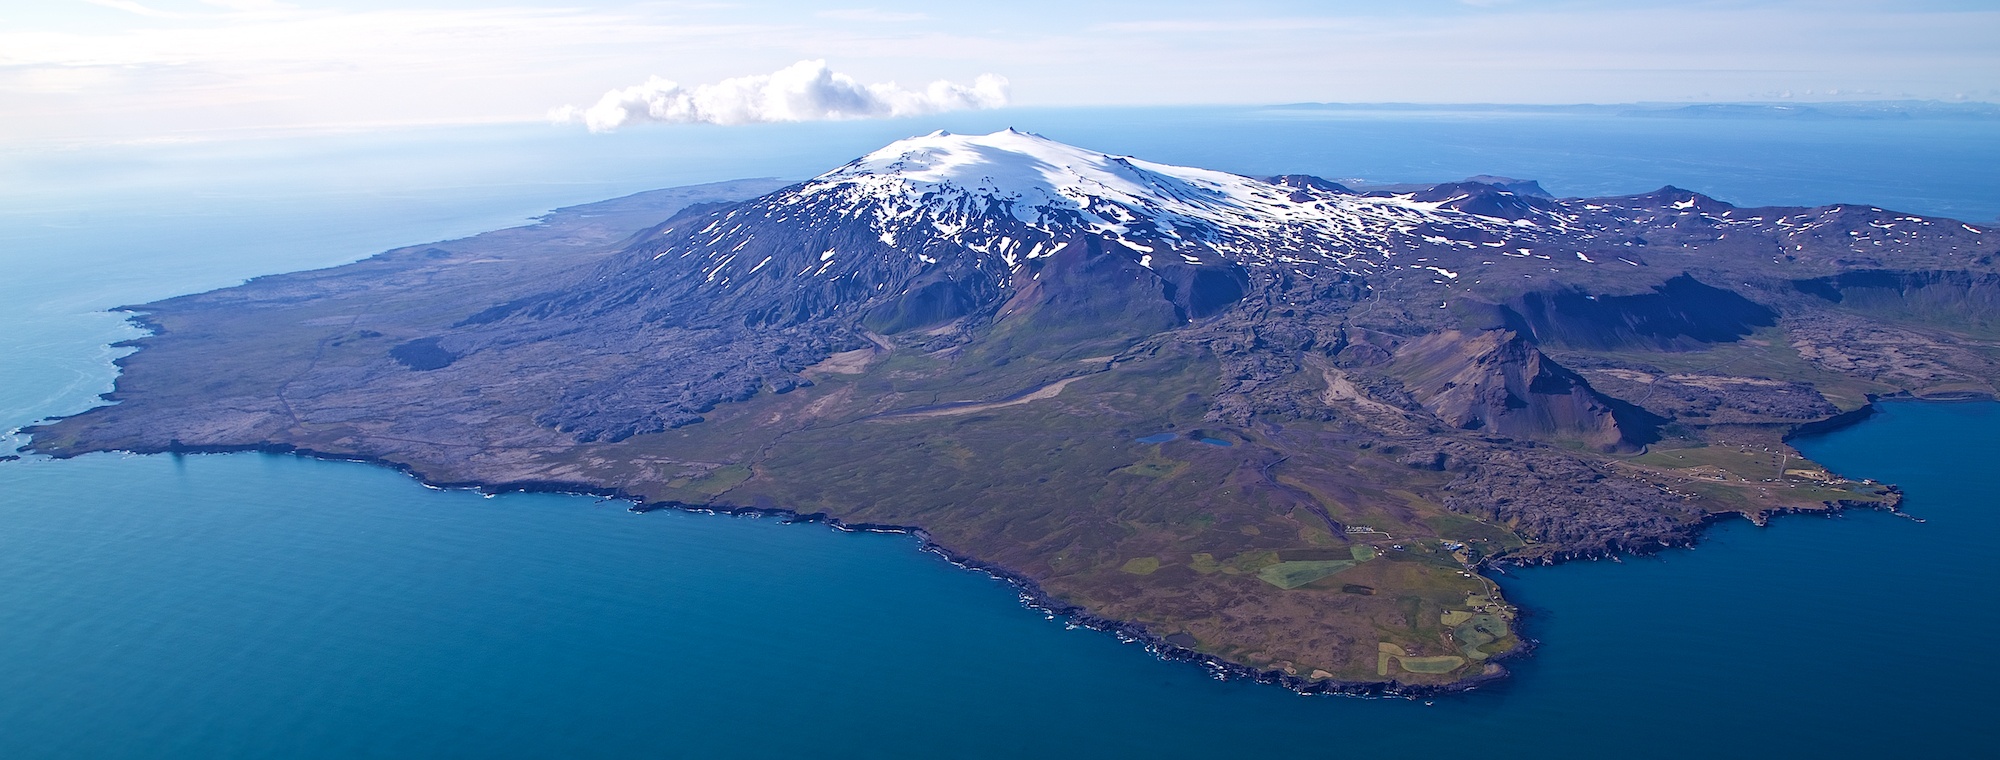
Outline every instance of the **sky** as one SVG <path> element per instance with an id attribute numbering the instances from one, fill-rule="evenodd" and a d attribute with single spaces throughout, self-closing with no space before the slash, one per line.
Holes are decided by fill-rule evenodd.
<path id="1" fill-rule="evenodd" d="M 998 2 L 609 2 L 538 0 L 0 0 L 0 144 L 195 139 L 219 135 L 361 129 L 402 125 L 556 121 L 571 129 L 643 129 L 646 121 L 745 121 L 886 116 L 963 108 L 1331 102 L 1514 103 L 1712 102 L 1913 99 L 2000 101 L 2000 2 L 1952 0 L 1704 0 L 1597 2 L 1590 0 L 1240 0 L 1236 2 L 1029 0 Z"/>

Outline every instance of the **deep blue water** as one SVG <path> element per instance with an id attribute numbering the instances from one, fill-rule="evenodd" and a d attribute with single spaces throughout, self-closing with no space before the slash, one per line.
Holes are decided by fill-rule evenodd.
<path id="1" fill-rule="evenodd" d="M 1409 755 L 1471 751 L 1502 757 L 1980 754 L 1993 746 L 1985 657 L 2000 618 L 1989 567 L 2000 519 L 1983 476 L 2000 452 L 2000 404 L 1900 404 L 1856 427 L 1798 445 L 1839 472 L 1903 484 L 1920 523 L 1874 512 L 1719 525 L 1699 548 L 1653 557 L 1521 571 L 1503 581 L 1544 646 L 1500 688 L 1429 702 L 1299 697 L 1267 686 L 1219 681 L 1021 607 L 1006 587 L 917 551 L 912 540 L 750 519 L 627 511 L 586 497 L 435 492 L 382 468 L 260 455 L 84 458 L 0 463 L 0 757 L 1024 756 L 1054 752 L 1169 757 Z M 1637 191 L 1672 183 L 1745 203 L 1846 201 L 1987 220 L 2000 210 L 2000 125 L 1991 122 L 1679 121 L 1522 114 L 1321 114 L 1215 109 L 978 113 L 939 121 L 639 130 L 604 138 L 520 126 L 208 144 L 0 152 L 0 430 L 84 407 L 113 378 L 106 344 L 132 334 L 103 309 L 507 224 L 552 207 L 653 187 L 748 175 L 806 176 L 905 133 L 1018 126 L 1093 147 L 1247 172 L 1308 171 L 1339 178 L 1438 180 L 1485 172 L 1535 178 L 1562 195 Z"/>

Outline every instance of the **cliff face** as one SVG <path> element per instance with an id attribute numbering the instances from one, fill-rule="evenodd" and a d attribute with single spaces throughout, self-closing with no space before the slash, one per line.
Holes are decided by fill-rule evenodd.
<path id="1" fill-rule="evenodd" d="M 1623 295 L 1600 295 L 1573 288 L 1528 292 L 1509 302 L 1510 317 L 1520 320 L 1535 341 L 1566 347 L 1603 350 L 1625 348 L 1664 350 L 1696 350 L 1707 344 L 1731 342 L 1777 324 L 1777 312 L 1734 291 L 1707 285 L 1684 273 L 1651 288 L 1651 292 Z"/>
<path id="2" fill-rule="evenodd" d="M 1823 475 L 1782 447 L 1785 431 L 1857 408 L 1874 394 L 1992 394 L 2000 349 L 1985 328 L 2000 289 L 2000 234 L 1956 222 L 1857 206 L 1745 209 L 1678 188 L 1619 198 L 1553 199 L 1514 179 L 1359 192 L 1313 177 L 1252 178 L 1106 155 L 1011 131 L 983 136 L 931 135 L 897 143 L 802 184 L 746 183 L 655 193 L 555 215 L 533 227 L 391 252 L 365 262 L 134 307 L 158 331 L 125 360 L 113 404 L 31 430 L 41 453 L 274 449 L 393 462 L 434 483 L 569 488 L 619 494 L 652 506 L 793 511 L 847 523 L 918 527 L 942 550 L 1033 584 L 1043 595 L 1175 651 L 1307 684 L 1434 689 L 1492 678 L 1519 643 L 1513 609 L 1480 571 L 1496 562 L 1536 562 L 1684 544 L 1713 516 L 1894 501 L 1884 488 Z"/>
<path id="3" fill-rule="evenodd" d="M 1981 331 L 1990 330 L 2000 323 L 2000 274 L 1983 271 L 1863 269 L 1824 277 L 1796 280 L 1791 284 L 1799 291 L 1822 300 L 1843 310 L 1895 321 L 1945 323 Z"/>

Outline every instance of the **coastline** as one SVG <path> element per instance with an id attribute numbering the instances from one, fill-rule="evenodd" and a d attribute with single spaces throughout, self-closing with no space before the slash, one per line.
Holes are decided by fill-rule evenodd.
<path id="1" fill-rule="evenodd" d="M 1164 662 L 1193 664 L 1220 680 L 1241 679 L 1282 688 L 1303 695 L 1419 699 L 1467 692 L 1504 681 L 1511 674 L 1501 663 L 1525 657 L 1540 646 L 1538 641 L 1521 634 L 1519 646 L 1486 661 L 1500 666 L 1497 672 L 1477 674 L 1448 684 L 1407 684 L 1395 681 L 1363 682 L 1312 679 L 1232 662 L 1172 643 L 1134 623 L 1098 616 L 1052 596 L 1036 582 L 1015 571 L 953 551 L 937 543 L 921 527 L 864 523 L 849 523 L 821 512 L 803 513 L 791 509 L 704 505 L 670 501 L 649 502 L 615 487 L 572 482 L 532 481 L 492 483 L 431 480 L 409 463 L 375 457 L 332 453 L 275 442 L 201 447 L 174 445 L 145 450 L 121 449 L 124 453 L 146 456 L 259 453 L 383 467 L 403 474 L 432 490 L 469 490 L 489 494 L 512 493 L 542 493 L 584 496 L 629 502 L 628 511 L 640 514 L 664 510 L 737 517 L 775 517 L 785 524 L 821 524 L 839 532 L 907 535 L 917 539 L 919 551 L 934 554 L 957 568 L 983 574 L 1005 583 L 1015 591 L 1022 605 L 1068 625 L 1108 634 L 1122 642 L 1140 644 L 1147 653 Z M 59 461 L 108 450 L 59 454 L 34 453 Z"/>
<path id="2" fill-rule="evenodd" d="M 1868 394 L 1868 403 L 1860 407 L 1822 420 L 1795 425 L 1780 438 L 1784 441 L 1820 436 L 1836 432 L 1860 423 L 1880 413 L 1877 403 L 1886 401 L 1893 402 L 1903 401 L 1947 404 L 1952 403 L 1989 402 L 1999 400 L 1990 394 L 1974 391 L 1956 391 L 1923 395 L 1911 394 L 1906 392 L 1886 395 Z"/>
<path id="3" fill-rule="evenodd" d="M 840 532 L 900 534 L 917 538 L 919 551 L 935 554 L 956 567 L 990 576 L 1014 589 L 1022 605 L 1072 626 L 1108 634 L 1122 642 L 1139 644 L 1149 654 L 1164 662 L 1195 664 L 1219 680 L 1243 679 L 1307 695 L 1418 699 L 1464 693 L 1505 682 L 1512 673 L 1503 664 L 1531 656 L 1542 644 L 1520 629 L 1518 646 L 1486 661 L 1496 669 L 1446 684 L 1407 684 L 1399 682 L 1315 680 L 1283 672 L 1240 664 L 1175 644 L 1135 623 L 1100 616 L 1054 597 L 1033 580 L 1013 570 L 938 545 L 921 526 L 847 522 L 822 512 L 800 512 L 794 509 L 692 504 L 674 501 L 647 501 L 618 487 L 578 482 L 518 481 L 499 483 L 433 480 L 409 463 L 377 457 L 326 452 L 267 440 L 253 444 L 196 447 L 176 444 L 147 450 L 121 449 L 127 453 L 149 455 L 260 453 L 380 466 L 402 473 L 427 488 L 438 490 L 470 490 L 485 493 L 546 493 L 587 496 L 628 502 L 633 513 L 667 510 L 740 517 L 774 517 L 785 523 L 818 523 Z M 1685 541 L 1603 552 L 1568 552 L 1540 555 L 1532 562 L 1500 557 L 1484 558 L 1469 569 L 1506 575 L 1508 567 L 1554 566 L 1573 561 L 1613 559 L 1623 555 L 1641 556 L 1696 546 L 1710 525 L 1739 516 L 1762 528 L 1774 516 L 1808 513 L 1826 515 L 1864 506 L 1921 521 L 1901 511 L 1903 493 L 1890 484 L 1894 500 L 1886 504 L 1844 500 L 1824 503 L 1822 508 L 1789 508 L 1768 510 L 1761 519 L 1733 512 L 1714 512 L 1689 525 Z M 1983 400 L 1972 398 L 1937 399 L 1902 395 L 1870 399 L 1868 405 L 1822 420 L 1796 425 L 1782 439 L 1825 434 L 1853 426 L 1879 413 L 1875 403 L 1886 400 L 1953 402 Z M 93 452 L 42 454 L 33 449 L 31 425 L 19 431 L 30 435 L 30 443 L 20 450 L 65 460 Z M 1530 611 L 1522 609 L 1521 621 L 1531 617 Z"/>
<path id="4" fill-rule="evenodd" d="M 1805 438 L 1828 434 L 1856 425 L 1876 415 L 1879 411 L 1876 405 L 1878 397 L 1870 395 L 1866 404 L 1853 410 L 1834 415 L 1825 419 L 1796 425 L 1780 437 L 1781 441 L 1788 442 L 1797 438 Z"/>
<path id="5" fill-rule="evenodd" d="M 1498 663 L 1529 655 L 1539 644 L 1517 625 L 1518 645 L 1484 661 L 1488 667 L 1455 682 L 1440 684 L 1405 684 L 1394 681 L 1313 680 L 1278 670 L 1243 665 L 1181 646 L 1137 623 L 1096 615 L 1058 598 L 1022 572 L 943 546 L 921 525 L 845 522 L 823 511 L 648 500 L 619 486 L 579 481 L 441 480 L 428 476 L 415 462 L 438 462 L 423 455 L 390 451 L 381 457 L 319 450 L 277 440 L 287 434 L 273 431 L 226 437 L 250 443 L 189 446 L 172 437 L 164 445 L 127 448 L 114 442 L 94 450 L 120 450 L 143 454 L 175 454 L 256 452 L 379 465 L 400 471 L 431 489 L 474 490 L 486 493 L 531 492 L 576 494 L 625 501 L 635 513 L 664 509 L 744 516 L 769 516 L 788 522 L 819 522 L 845 532 L 897 533 L 917 537 L 920 547 L 962 568 L 982 572 L 1013 587 L 1024 605 L 1064 619 L 1066 623 L 1109 634 L 1125 642 L 1139 644 L 1161 660 L 1194 663 L 1220 678 L 1242 678 L 1306 694 L 1417 698 L 1473 690 L 1505 679 L 1510 673 Z M 1771 515 L 1804 513 L 1827 514 L 1864 505 L 1900 514 L 1901 493 L 1888 502 L 1823 501 L 1819 506 L 1775 508 L 1759 512 L 1715 511 L 1689 517 L 1641 541 L 1615 542 L 1591 548 L 1482 558 L 1464 568 L 1476 573 L 1505 573 L 1505 566 L 1548 566 L 1576 560 L 1650 555 L 1669 549 L 1695 547 L 1711 524 L 1738 514 L 1761 527 Z M 1927 397 L 1899 393 L 1879 399 L 1871 394 L 1863 407 L 1789 427 L 1779 440 L 1830 433 L 1862 422 L 1877 413 L 1876 401 L 1890 399 L 1958 401 L 1984 397 L 1953 392 Z M 147 334 L 110 345 L 134 351 L 112 359 L 121 379 L 133 358 L 170 330 L 143 305 L 114 308 Z M 58 417 L 21 428 L 30 438 L 22 451 L 36 451 L 35 434 Z M 981 408 L 1033 395 L 1040 390 L 1030 390 L 993 402 L 963 402 Z M 962 408 L 960 403 L 901 410 L 907 413 Z M 125 401 L 116 385 L 100 398 L 114 404 Z M 844 510 L 848 505 L 821 504 L 818 509 Z M 66 459 L 89 451 L 65 452 L 56 456 Z M 585 476 L 616 483 L 617 477 Z M 388 262 L 393 252 L 377 257 Z M 504 479 L 507 472 L 490 472 Z M 466 443 L 442 446 L 478 446 Z"/>

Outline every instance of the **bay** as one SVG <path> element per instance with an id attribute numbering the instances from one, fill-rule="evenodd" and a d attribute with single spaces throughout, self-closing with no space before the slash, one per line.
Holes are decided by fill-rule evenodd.
<path id="1" fill-rule="evenodd" d="M 1993 707 L 1977 666 L 1995 618 L 1984 560 L 2000 521 L 1978 475 L 2000 450 L 2000 405 L 1890 403 L 1875 420 L 1798 445 L 1843 474 L 1901 483 L 1921 523 L 1875 512 L 1719 525 L 1696 550 L 1519 571 L 1503 580 L 1545 645 L 1498 688 L 1429 702 L 1299 697 L 1271 687 L 1215 679 L 1020 606 L 1004 584 L 951 567 L 905 537 L 835 533 L 821 526 L 666 512 L 638 515 L 587 497 L 432 491 L 383 468 L 266 455 L 106 456 L 0 463 L 0 757 L 1018 756 L 1056 752 L 1183 756 L 1456 752 L 1552 757 L 1965 752 L 1993 739 L 1980 718 Z M 1811 122 L 1640 120 L 1597 114 L 1132 109 L 977 113 L 930 121 L 640 130 L 602 137 L 519 125 L 188 144 L 10 149 L 0 163 L 0 429 L 86 408 L 114 377 L 108 344 L 134 335 L 108 308 L 520 222 L 549 208 L 655 187 L 748 176 L 805 177 L 908 133 L 1018 126 L 1091 147 L 1250 173 L 1298 171 L 1379 181 L 1444 180 L 1483 172 L 1533 178 L 1561 195 L 1639 192 L 1672 182 L 1745 204 L 1844 201 L 1985 220 L 2000 210 L 2000 128 L 1985 121 Z"/>

